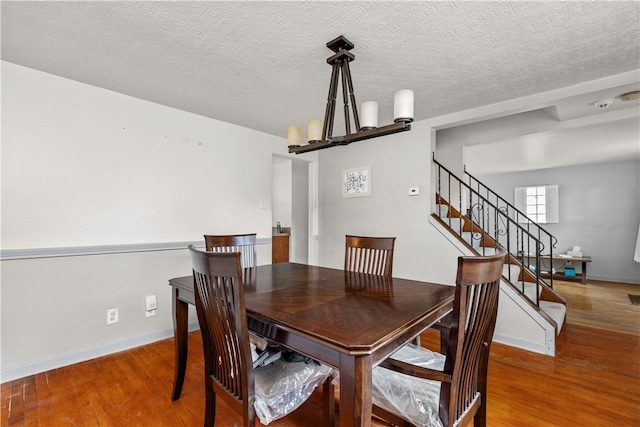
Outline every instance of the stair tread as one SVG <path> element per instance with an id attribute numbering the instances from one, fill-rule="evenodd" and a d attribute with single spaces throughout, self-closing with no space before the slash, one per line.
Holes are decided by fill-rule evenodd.
<path id="1" fill-rule="evenodd" d="M 463 226 L 463 220 L 464 219 L 460 218 L 441 217 L 441 219 L 444 223 L 458 234 L 460 234 L 462 230 Z"/>
<path id="2" fill-rule="evenodd" d="M 530 300 L 535 303 L 536 297 L 536 283 L 530 282 L 523 282 L 519 281 L 513 284 L 522 292 L 524 292 L 525 296 Z M 538 298 L 542 292 L 542 286 L 538 290 Z M 524 290 L 522 289 L 524 284 Z"/>
<path id="3" fill-rule="evenodd" d="M 562 329 L 566 316 L 566 306 L 562 303 L 540 300 L 540 309 L 542 310 L 554 320 L 558 326 L 557 333 L 559 334 Z"/>

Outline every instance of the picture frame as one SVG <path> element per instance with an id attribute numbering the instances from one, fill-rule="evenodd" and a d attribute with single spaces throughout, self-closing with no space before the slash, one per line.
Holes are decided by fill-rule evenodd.
<path id="1" fill-rule="evenodd" d="M 347 169 L 342 170 L 342 198 L 362 197 L 371 196 L 372 192 L 371 181 L 371 165 L 367 166 L 364 166 Z"/>

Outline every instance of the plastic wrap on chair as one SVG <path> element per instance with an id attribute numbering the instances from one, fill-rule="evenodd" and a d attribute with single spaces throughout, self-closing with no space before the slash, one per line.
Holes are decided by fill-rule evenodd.
<path id="1" fill-rule="evenodd" d="M 377 367 L 373 370 L 372 387 L 372 400 L 374 404 L 406 419 L 417 426 L 435 426 L 442 427 L 442 423 L 439 417 L 439 404 L 440 382 L 427 380 L 406 375 L 383 368 Z M 436 370 L 442 370 L 444 366 L 445 356 L 420 347 L 408 344 L 402 347 L 391 356 L 391 358 L 416 365 Z"/>
<path id="2" fill-rule="evenodd" d="M 328 377 L 333 373 L 333 369 L 325 365 L 318 365 L 317 363 L 289 362 L 279 359 L 272 364 L 254 369 L 255 387 L 255 400 L 254 405 L 255 411 L 262 424 L 267 425 L 272 421 L 283 417 L 295 410 L 310 397 L 316 387 L 323 384 Z"/>

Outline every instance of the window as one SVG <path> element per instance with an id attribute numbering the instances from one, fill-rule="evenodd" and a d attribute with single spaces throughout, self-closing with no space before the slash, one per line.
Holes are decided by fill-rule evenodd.
<path id="1" fill-rule="evenodd" d="M 526 214 L 526 218 L 519 218 L 518 222 L 525 223 L 527 219 L 539 224 L 554 223 L 558 222 L 558 185 L 541 185 L 537 186 L 519 187 L 515 188 L 515 205 L 517 209 Z"/>
<path id="2" fill-rule="evenodd" d="M 538 186 L 536 187 L 527 187 L 526 190 L 525 212 L 531 220 L 537 223 L 546 223 L 546 190 L 544 186 Z"/>

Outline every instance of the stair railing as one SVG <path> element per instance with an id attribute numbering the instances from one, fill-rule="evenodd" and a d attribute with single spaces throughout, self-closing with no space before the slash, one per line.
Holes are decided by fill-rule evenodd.
<path id="1" fill-rule="evenodd" d="M 518 209 L 502 197 L 489 188 L 483 183 L 476 178 L 467 171 L 465 165 L 464 173 L 468 179 L 469 185 L 476 188 L 478 193 L 483 192 L 488 200 L 495 200 L 495 204 L 505 211 L 507 216 L 512 216 L 520 224 L 525 224 L 528 231 L 537 236 L 538 240 L 543 243 L 541 250 L 542 252 L 547 246 L 543 244 L 548 242 L 549 254 L 541 253 L 541 255 L 546 255 L 553 256 L 553 249 L 555 249 L 558 241 L 556 237 L 552 235 L 542 227 L 536 223 L 528 219 L 527 215 Z M 552 283 L 554 277 L 550 274 L 550 282 Z"/>
<path id="2" fill-rule="evenodd" d="M 434 157 L 433 161 L 437 168 L 436 172 L 437 192 L 436 209 L 441 220 L 472 248 L 482 255 L 488 254 L 485 244 L 489 242 L 488 236 L 498 245 L 506 249 L 512 258 L 517 260 L 523 268 L 521 287 L 518 291 L 524 294 L 525 284 L 525 268 L 535 277 L 536 291 L 535 304 L 539 306 L 539 300 L 541 277 L 541 257 L 546 247 L 550 248 L 550 254 L 558 240 L 541 227 L 529 220 L 527 216 L 465 171 L 469 183 L 462 180 L 441 164 Z M 511 270 L 507 271 L 507 279 L 513 284 L 518 283 L 518 277 L 511 278 Z M 442 217 L 443 205 L 449 210 L 447 217 Z M 549 274 L 548 286 L 553 287 L 553 275 Z M 468 222 L 468 230 L 465 234 L 463 222 Z M 454 221 L 458 221 L 458 225 L 454 226 Z M 548 242 L 548 247 L 543 242 Z"/>

